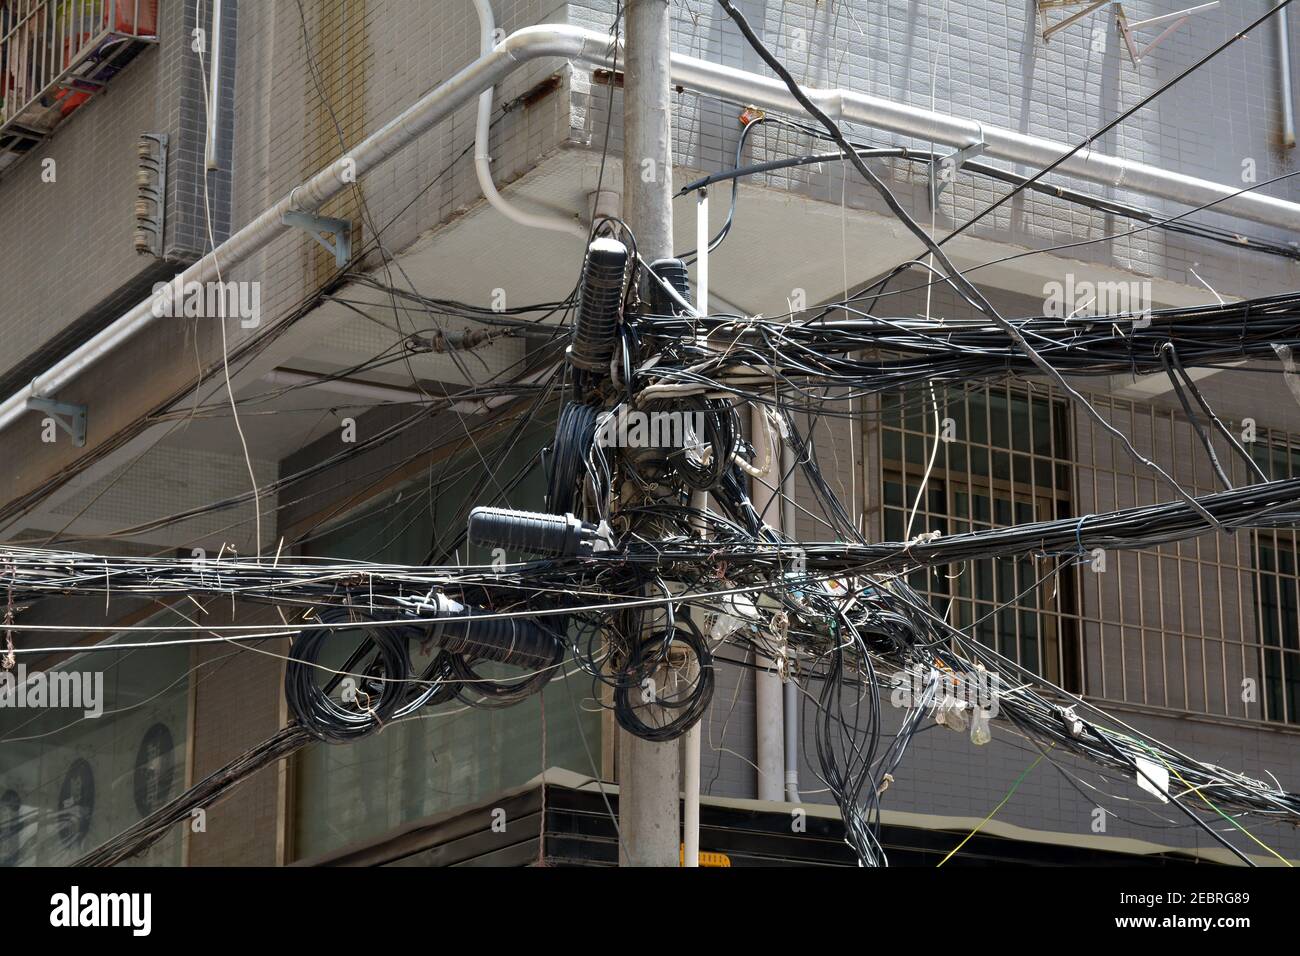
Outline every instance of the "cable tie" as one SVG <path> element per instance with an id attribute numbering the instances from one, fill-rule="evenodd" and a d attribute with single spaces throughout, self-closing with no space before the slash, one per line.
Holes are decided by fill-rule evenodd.
<path id="1" fill-rule="evenodd" d="M 1086 552 L 1082 544 L 1082 538 L 1081 538 L 1083 526 L 1086 520 L 1094 515 L 1090 513 L 1081 517 L 1076 525 L 1076 553 L 1082 555 Z"/>

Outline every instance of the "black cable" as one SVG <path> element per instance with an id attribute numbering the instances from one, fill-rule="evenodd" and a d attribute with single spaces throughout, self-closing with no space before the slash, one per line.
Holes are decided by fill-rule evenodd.
<path id="1" fill-rule="evenodd" d="M 1222 468 L 1209 435 L 1199 422 L 1184 391 L 1183 384 L 1176 372 L 1171 356 L 1177 356 L 1172 342 L 1166 342 L 1161 349 L 1161 358 L 1171 385 L 1192 428 L 1205 449 L 1211 464 L 1224 489 L 1231 490 L 1233 484 Z"/>
<path id="2" fill-rule="evenodd" d="M 1142 456 L 1125 435 L 1113 426 L 1050 364 L 1044 360 L 1017 328 L 1006 320 L 965 276 L 956 268 L 926 231 L 915 221 L 884 182 L 873 173 L 847 140 L 836 123 L 809 98 L 791 74 L 758 38 L 743 15 L 727 0 L 717 0 L 737 25 L 753 49 L 778 75 L 796 100 L 827 129 L 843 153 L 880 196 L 895 215 L 937 261 L 949 278 L 977 309 L 988 315 L 1024 352 L 1039 370 L 1082 407 L 1105 430 L 1115 437 L 1134 460 L 1160 476 L 1192 507 L 1197 507 L 1194 498 L 1154 461 Z M 1214 519 L 1207 512 L 1203 514 L 1213 525 Z"/>
<path id="3" fill-rule="evenodd" d="M 1213 411 L 1192 378 L 1187 372 L 1177 351 L 1171 341 L 1168 345 L 1168 354 L 1184 384 L 1185 388 L 1189 390 L 1211 422 L 1252 471 L 1259 482 L 1268 482 L 1268 478 L 1255 460 L 1240 443 L 1232 432 Z"/>
<path id="4" fill-rule="evenodd" d="M 713 695 L 715 683 L 713 658 L 707 642 L 691 617 L 686 617 L 684 628 L 672 628 L 642 637 L 637 641 L 623 677 L 614 690 L 614 711 L 617 722 L 625 730 L 643 739 L 661 742 L 676 739 L 696 724 L 706 711 Z M 694 681 L 683 691 L 670 695 L 666 688 L 650 683 L 670 666 L 681 673 L 687 668 L 669 662 L 675 647 L 689 649 L 697 672 Z M 646 712 L 661 716 L 666 712 L 677 714 L 663 723 L 651 723 L 641 715 Z M 642 703 L 633 702 L 648 693 L 651 699 Z"/>
<path id="5" fill-rule="evenodd" d="M 1183 803 L 1181 799 L 1165 790 L 1165 795 L 1182 813 L 1249 867 L 1255 868 L 1257 864 L 1210 826 Z M 1120 759 L 1127 762 L 1135 773 L 1143 778 L 1158 792 L 1162 789 L 1159 782 L 1153 779 L 1132 755 L 1122 752 L 1108 736 L 1100 735 L 1103 741 Z"/>
<path id="6" fill-rule="evenodd" d="M 293 641 L 285 671 L 284 693 L 290 709 L 305 729 L 319 739 L 332 743 L 344 743 L 374 732 L 393 720 L 408 698 L 410 689 L 405 682 L 411 671 L 408 642 L 419 633 L 411 627 L 374 627 L 363 621 L 357 625 L 365 635 L 364 642 L 375 649 L 375 666 L 372 672 L 379 680 L 368 682 L 364 688 L 352 677 L 344 678 L 346 693 L 342 700 L 337 700 L 328 692 L 338 685 L 333 680 L 323 687 L 317 683 L 317 661 L 328 638 L 338 639 L 333 629 L 306 629 Z M 347 608 L 330 608 L 319 613 L 324 624 L 337 624 L 354 620 Z"/>
<path id="7" fill-rule="evenodd" d="M 547 510 L 555 514 L 578 513 L 582 494 L 586 457 L 591 452 L 595 435 L 597 412 L 592 406 L 570 401 L 562 410 L 557 422 L 554 440 L 547 461 L 548 482 L 546 497 Z"/>

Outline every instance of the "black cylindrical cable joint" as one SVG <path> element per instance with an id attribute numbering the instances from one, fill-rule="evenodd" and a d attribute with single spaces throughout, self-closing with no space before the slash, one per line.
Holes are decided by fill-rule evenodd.
<path id="1" fill-rule="evenodd" d="M 569 361 L 577 367 L 596 372 L 607 372 L 614 350 L 630 253 L 623 243 L 611 237 L 599 237 L 590 244 L 584 266 L 580 300 L 573 326 L 571 344 L 568 351 Z"/>
<path id="2" fill-rule="evenodd" d="M 519 618 L 476 618 L 476 615 L 491 614 L 487 610 L 468 606 L 439 593 L 437 597 L 437 616 L 441 619 L 432 626 L 431 637 L 446 651 L 476 660 L 488 660 L 532 670 L 548 667 L 556 662 L 559 640 L 533 621 Z"/>
<path id="3" fill-rule="evenodd" d="M 686 264 L 683 260 L 675 258 L 657 259 L 649 265 L 649 271 L 669 284 L 685 301 L 690 302 L 690 280 Z M 681 314 L 687 311 L 675 301 L 661 283 L 648 276 L 645 281 L 645 298 L 653 314 L 668 316 Z"/>
<path id="4" fill-rule="evenodd" d="M 560 515 L 519 511 L 483 506 L 472 509 L 469 518 L 468 535 L 471 542 L 478 545 L 541 556 L 556 557 L 590 554 L 597 542 L 603 541 L 599 529 L 570 514 Z"/>

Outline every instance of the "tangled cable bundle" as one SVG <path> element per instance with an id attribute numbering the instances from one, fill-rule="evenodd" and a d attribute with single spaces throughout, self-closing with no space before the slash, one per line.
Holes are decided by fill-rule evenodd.
<path id="1" fill-rule="evenodd" d="M 840 809 L 849 842 L 867 866 L 888 862 L 879 834 L 881 797 L 927 717 L 950 712 L 943 675 L 983 670 L 1015 676 L 997 695 L 997 721 L 1038 744 L 1131 776 L 1162 767 L 1187 790 L 1230 812 L 1300 820 L 1300 799 L 1273 785 L 1195 761 L 1094 711 L 945 622 L 897 574 L 921 567 L 1034 554 L 1067 565 L 1091 549 L 1141 548 L 1222 530 L 1294 526 L 1300 511 L 1300 479 L 1262 481 L 1190 500 L 904 542 L 869 542 L 820 469 L 815 444 L 796 418 L 808 383 L 832 379 L 853 394 L 895 387 L 929 371 L 955 377 L 1003 374 L 1020 359 L 984 324 L 938 330 L 922 323 L 860 319 L 775 325 L 761 321 L 619 313 L 617 322 L 639 332 L 614 336 L 612 368 L 633 369 L 633 394 L 584 374 L 582 394 L 562 407 L 548 459 L 548 514 L 488 509 L 457 539 L 506 551 L 506 564 L 405 566 L 299 558 L 268 562 L 228 556 L 206 561 L 92 555 L 13 547 L 0 554 L 4 587 L 24 606 L 54 593 L 175 598 L 225 595 L 286 610 L 286 626 L 164 627 L 164 631 L 222 632 L 221 641 L 291 638 L 284 690 L 296 727 L 310 738 L 340 744 L 360 739 L 421 710 L 453 700 L 476 707 L 509 707 L 537 693 L 571 661 L 607 693 L 619 727 L 652 741 L 674 740 L 703 718 L 712 698 L 720 649 L 726 646 L 750 659 L 773 660 L 805 685 L 820 778 Z M 1163 369 L 1194 394 L 1208 422 L 1219 421 L 1184 372 L 1185 366 L 1274 353 L 1269 334 L 1295 336 L 1295 297 L 1276 297 L 1246 306 L 1176 311 L 1122 335 L 1106 324 L 1029 320 L 1020 327 L 1041 342 L 1061 338 L 1052 360 L 1066 367 Z M 801 541 L 772 527 L 750 498 L 750 477 L 779 486 L 783 466 L 782 445 L 838 541 Z M 632 411 L 700 424 L 642 447 L 619 448 L 607 425 Z M 898 674 L 914 672 L 925 679 L 892 741 L 882 741 L 881 697 Z M 107 862 L 154 839 L 181 810 L 171 806 L 92 859 Z M 741 409 L 769 406 L 768 435 L 743 436 Z M 853 357 L 869 342 L 915 358 L 867 364 Z M 284 751 L 278 746 L 240 765 L 250 769 Z M 762 373 L 778 383 L 776 390 L 747 383 Z M 429 659 L 416 674 L 413 650 Z M 13 633 L 43 630 L 17 621 Z M 1201 822 L 1170 790 L 1177 808 Z M 1247 332 L 1234 324 L 1250 311 Z"/>
<path id="2" fill-rule="evenodd" d="M 326 641 L 334 632 L 324 629 L 307 630 L 299 634 L 291 646 L 291 660 L 286 667 L 285 693 L 290 709 L 305 728 L 320 739 L 341 743 L 369 734 L 393 719 L 412 690 L 405 680 L 411 669 L 408 648 L 409 635 L 404 627 L 365 627 L 366 641 L 374 649 L 373 663 L 362 672 L 360 682 L 352 675 L 361 655 L 355 654 L 342 669 L 343 676 L 334 676 L 323 689 L 316 683 L 317 661 Z M 324 624 L 351 620 L 344 609 L 329 609 L 320 616 Z M 346 687 L 341 702 L 330 696 L 329 691 L 341 685 Z"/>
<path id="3" fill-rule="evenodd" d="M 557 514 L 573 513 L 578 507 L 582 490 L 583 461 L 591 449 L 597 425 L 597 411 L 593 407 L 576 402 L 565 404 L 558 420 L 554 442 L 550 450 L 548 474 L 547 510 Z"/>
<path id="4" fill-rule="evenodd" d="M 134 628 L 144 646 L 172 633 L 191 641 L 289 641 L 284 689 L 292 724 L 82 860 L 118 863 L 247 775 L 313 740 L 345 745 L 449 701 L 478 708 L 510 707 L 539 693 L 555 678 L 581 672 L 622 729 L 648 741 L 673 741 L 709 712 L 719 665 L 769 667 L 799 687 L 801 723 L 811 725 L 819 780 L 842 814 L 847 840 L 864 866 L 888 864 L 880 823 L 882 801 L 918 734 L 927 725 L 970 726 L 972 744 L 987 743 L 989 719 L 1049 759 L 1068 754 L 1145 790 L 1247 862 L 1247 857 L 1200 816 L 1202 803 L 1234 825 L 1241 814 L 1300 824 L 1300 798 L 1277 785 L 1198 761 L 1118 721 L 951 625 L 905 578 L 914 570 L 982 559 L 1043 558 L 1052 576 L 1067 574 L 1091 550 L 1147 548 L 1211 533 L 1296 526 L 1300 519 L 1300 479 L 1270 481 L 1214 411 L 1187 370 L 1241 366 L 1294 376 L 1289 350 L 1300 345 L 1300 293 L 1190 308 L 1004 317 L 949 259 L 865 161 L 934 162 L 933 152 L 855 144 L 806 95 L 730 2 L 719 0 L 745 37 L 820 127 L 762 115 L 745 125 L 734 169 L 687 186 L 685 192 L 730 180 L 731 209 L 706 248 L 715 250 L 735 228 L 739 177 L 819 161 L 852 165 L 925 249 L 928 265 L 914 259 L 855 295 L 780 318 L 703 314 L 692 303 L 686 265 L 705 249 L 646 263 L 626 222 L 598 217 L 573 291 L 562 300 L 500 312 L 388 287 L 373 276 L 346 276 L 407 306 L 482 323 L 484 330 L 414 334 L 365 368 L 507 335 L 549 336 L 514 373 L 468 389 L 456 399 L 510 401 L 501 448 L 492 461 L 473 446 L 491 477 L 430 542 L 424 566 L 277 556 L 273 562 L 223 555 L 211 561 L 103 556 L 25 547 L 0 549 L 0 585 L 21 611 L 53 596 L 147 597 L 164 603 L 214 596 L 279 608 L 283 625 L 142 625 Z M 918 386 L 955 388 L 1031 375 L 1049 380 L 1170 486 L 1162 504 L 941 536 L 931 530 L 897 543 L 868 541 L 861 515 L 822 470 L 817 428 L 826 418 L 862 419 L 861 399 Z M 1134 448 L 1064 377 L 1166 374 L 1224 489 L 1195 498 Z M 967 162 L 966 171 L 1101 211 L 1249 250 L 1296 258 L 1292 248 L 1061 189 L 1008 170 Z M 890 315 L 891 285 L 920 273 L 923 288 L 943 282 L 965 312 L 948 320 Z M 837 149 L 740 168 L 747 138 L 770 122 Z M 29 623 L 21 612 L 7 629 L 25 654 L 94 649 L 55 644 L 64 632 L 96 629 Z M 451 395 L 363 443 L 261 490 L 276 492 L 407 432 Z M 513 477 L 498 480 L 494 469 L 544 415 L 556 416 L 550 444 Z M 540 465 L 547 487 L 539 512 L 516 509 L 508 499 Z M 248 502 L 241 495 L 121 531 L 123 537 Z M 1212 436 L 1246 464 L 1254 483 L 1233 488 L 1215 450 Z M 892 739 L 884 729 L 882 699 L 905 688 L 906 703 Z M 1001 676 L 977 707 L 955 693 L 988 675 Z M 488 550 L 489 564 L 446 563 L 466 545 Z M 794 533 L 805 518 L 821 528 L 815 541 Z"/>
<path id="5" fill-rule="evenodd" d="M 635 642 L 625 669 L 614 689 L 614 712 L 619 725 L 628 732 L 645 739 L 659 742 L 676 739 L 697 723 L 703 716 L 712 698 L 715 683 L 713 658 L 707 642 L 691 619 L 687 618 L 685 628 L 650 634 Z M 660 686 L 655 677 L 671 674 L 670 681 L 682 680 L 686 687 Z M 670 655 L 688 650 L 694 661 L 688 664 L 671 661 Z M 661 717 L 670 717 L 660 724 L 651 723 L 643 714 L 648 708 Z"/>
<path id="6" fill-rule="evenodd" d="M 857 571 L 878 573 L 928 566 L 940 566 L 984 558 L 996 558 L 1030 554 L 1053 556 L 1085 554 L 1097 549 L 1120 550 L 1139 549 L 1193 538 L 1214 530 L 1263 529 L 1294 526 L 1300 519 L 1300 479 L 1283 479 L 1201 496 L 1194 500 L 1216 523 L 1206 520 L 1198 510 L 1182 502 L 1170 502 L 1104 514 L 1027 523 L 1009 527 L 939 536 L 921 536 L 910 542 L 846 543 L 775 542 L 737 537 L 728 543 L 725 558 L 729 565 L 779 569 L 797 559 L 811 572 L 834 574 Z M 635 541 L 618 555 L 593 559 L 659 565 L 679 561 L 687 565 L 721 553 L 714 543 L 703 544 L 684 533 L 651 546 Z"/>
<path id="7" fill-rule="evenodd" d="M 316 615 L 324 625 L 350 624 L 364 635 L 345 662 L 334 671 L 318 661 L 327 644 L 338 642 L 344 634 L 327 627 L 303 630 L 293 639 L 285 672 L 285 695 L 291 711 L 315 738 L 341 744 L 369 734 L 426 706 L 436 706 L 464 693 L 462 682 L 470 668 L 463 655 L 441 648 L 418 676 L 412 672 L 411 645 L 427 642 L 430 628 L 404 623 L 402 619 L 370 618 L 347 607 L 329 606 Z"/>
<path id="8" fill-rule="evenodd" d="M 796 392 L 815 386 L 838 386 L 849 396 L 880 392 L 916 383 L 966 383 L 1039 373 L 1037 366 L 994 324 L 977 320 L 949 321 L 877 316 L 864 311 L 867 304 L 850 300 L 794 321 L 718 316 L 695 318 L 648 316 L 643 318 L 645 339 L 662 346 L 662 359 L 638 375 L 648 396 L 673 393 L 734 396 L 752 401 L 770 401 L 773 376 Z M 1071 318 L 1034 317 L 1009 320 L 1055 368 L 1068 375 L 1091 376 L 1165 371 L 1162 348 L 1172 346 L 1184 364 L 1202 368 L 1224 366 L 1244 360 L 1277 360 L 1276 346 L 1300 339 L 1300 295 L 1291 293 L 1235 303 Z M 893 357 L 865 361 L 857 356 L 872 349 Z"/>

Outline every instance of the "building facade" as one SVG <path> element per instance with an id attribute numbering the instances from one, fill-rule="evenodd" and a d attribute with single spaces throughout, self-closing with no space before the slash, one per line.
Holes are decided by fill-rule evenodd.
<path id="1" fill-rule="evenodd" d="M 490 172 L 509 203 L 578 228 L 547 231 L 519 226 L 486 201 L 475 174 L 476 95 L 369 169 L 317 211 L 336 227 L 291 225 L 223 265 L 220 245 L 480 57 L 480 22 L 472 0 L 222 0 L 216 26 L 212 0 L 0 0 L 5 105 L 0 118 L 0 398 L 32 392 L 1 432 L 0 532 L 6 542 L 95 553 L 194 557 L 303 555 L 413 564 L 469 560 L 457 537 L 473 504 L 539 507 L 545 481 L 532 463 L 553 432 L 555 410 L 481 399 L 430 412 L 429 399 L 508 379 L 540 348 L 540 335 L 487 336 L 472 349 L 435 348 L 437 336 L 485 329 L 460 304 L 494 312 L 562 301 L 574 286 L 593 209 L 617 210 L 623 176 L 621 67 L 548 56 L 520 63 L 493 90 Z M 977 562 L 913 576 L 948 619 L 1019 663 L 1194 758 L 1293 790 L 1300 784 L 1300 566 L 1293 532 L 1236 532 L 1143 551 Z M 19 623 L 69 626 L 69 643 L 134 645 L 28 659 L 48 669 L 96 668 L 106 677 L 103 717 L 0 709 L 0 863 L 70 863 L 284 726 L 284 644 L 135 648 L 134 625 L 263 623 L 271 612 L 232 599 L 220 605 L 60 599 L 16 610 Z M 1223 3 L 1178 25 L 1130 31 L 1107 9 L 1059 26 L 1086 4 L 936 0 L 738 1 L 798 81 L 1075 146 L 1263 13 L 1264 3 Z M 591 679 L 577 672 L 511 710 L 443 706 L 351 746 L 312 745 L 255 777 L 140 857 L 143 863 L 276 864 L 313 861 L 522 785 L 548 767 L 615 782 L 614 726 Z M 1173 495 L 1067 396 L 1035 379 L 873 396 L 857 416 L 809 423 L 823 472 L 870 538 L 887 540 L 1094 514 L 1167 500 Z M 1048 179 L 1094 203 L 1026 190 L 946 246 L 1004 315 L 1087 314 L 1212 303 L 1294 290 L 1299 253 L 1285 220 L 1200 210 L 1195 234 L 1155 227 L 1116 208 L 1176 218 L 1192 207 L 1152 191 L 1065 175 Z M 828 161 L 746 177 L 737 188 L 732 231 L 709 260 L 714 306 L 752 314 L 801 313 L 865 287 L 922 251 L 852 170 Z M 1298 38 L 1268 23 L 1089 145 L 1090 151 L 1297 203 L 1278 51 Z M 1205 833 L 1143 801 L 1134 781 L 1063 758 L 1030 773 L 997 817 L 1051 841 L 1131 841 L 1215 857 Z M 883 804 L 942 831 L 987 815 L 1038 753 L 998 724 L 985 747 L 938 726 L 917 737 Z M 674 181 L 826 149 L 782 114 L 682 85 L 672 94 Z M 1071 381 L 1132 445 L 1197 495 L 1220 487 L 1186 414 L 1163 376 L 1112 375 Z M 1196 373 L 1205 397 L 1269 477 L 1294 477 L 1300 465 L 1300 406 L 1282 376 L 1244 366 Z M 758 798 L 754 671 L 723 664 L 703 732 L 703 792 L 717 798 Z M 43 390 L 49 371 L 213 249 L 235 311 L 223 322 L 174 308 Z M 951 176 L 906 156 L 872 162 L 914 216 L 944 234 L 969 220 L 1010 188 L 996 177 L 951 164 Z M 716 4 L 673 3 L 673 52 L 770 77 Z M 492 0 L 501 38 L 536 25 L 569 25 L 612 36 L 616 0 Z M 967 318 L 969 305 L 909 272 L 871 305 L 878 316 Z M 844 124 L 856 143 L 948 154 L 956 146 L 861 124 Z M 829 804 L 805 726 L 799 788 L 808 804 Z M 1300 857 L 1295 828 L 1261 822 L 1251 832 L 1283 856 Z M 797 537 L 819 540 L 812 490 L 798 479 Z M 696 203 L 687 195 L 674 204 L 677 243 L 694 246 Z M 1124 0 L 1126 24 L 1176 11 L 1167 0 Z M 1247 462 L 1217 447 L 1232 483 L 1253 481 Z M 713 188 L 713 232 L 728 214 L 727 190 Z M 986 157 L 1002 173 L 1031 176 L 1037 169 Z M 42 50 L 63 63 L 41 73 L 31 63 Z M 490 476 L 523 471 L 521 481 L 503 489 Z M 89 619 L 122 632 L 78 631 Z"/>

